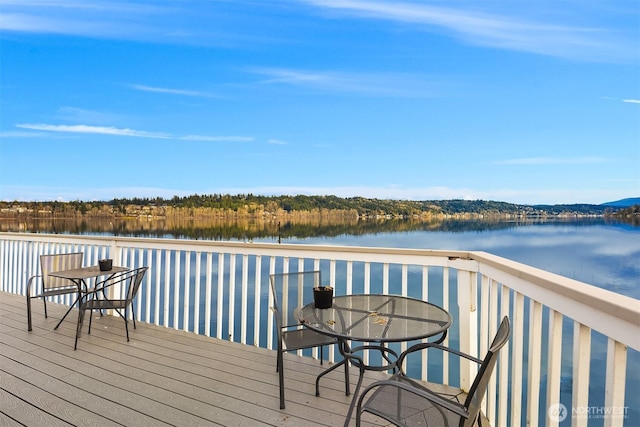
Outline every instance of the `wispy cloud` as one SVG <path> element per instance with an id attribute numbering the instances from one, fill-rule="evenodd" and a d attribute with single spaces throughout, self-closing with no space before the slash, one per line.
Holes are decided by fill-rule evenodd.
<path id="1" fill-rule="evenodd" d="M 427 2 L 384 0 L 296 0 L 321 11 L 325 17 L 327 10 L 349 19 L 364 19 L 391 22 L 404 26 L 403 30 L 434 32 L 458 39 L 463 43 L 567 58 L 597 61 L 627 61 L 637 59 L 637 49 L 635 23 L 627 18 L 637 11 L 633 2 L 615 2 L 615 8 L 607 2 L 590 2 L 584 7 L 578 2 L 537 2 L 532 6 L 519 4 L 515 6 L 508 2 Z M 0 22 L 0 29 L 8 31 L 63 34 L 93 37 L 194 44 L 201 43 L 235 43 L 231 40 L 279 40 L 277 35 L 250 36 L 251 31 L 237 30 L 245 20 L 227 12 L 223 2 L 211 2 L 210 6 L 199 9 L 203 15 L 194 17 L 190 8 L 182 1 L 138 2 L 84 0 L 44 1 L 4 1 Z M 268 3 L 271 9 L 281 7 L 291 13 L 293 1 Z M 219 21 L 221 15 L 225 14 L 225 24 L 213 31 L 210 23 Z M 309 13 L 308 7 L 293 11 L 302 15 Z M 620 22 L 626 23 L 623 27 L 613 27 Z"/>
<path id="2" fill-rule="evenodd" d="M 188 135 L 180 138 L 180 140 L 193 141 L 221 142 L 250 142 L 256 139 L 252 137 L 240 136 L 215 136 L 193 135 Z"/>
<path id="3" fill-rule="evenodd" d="M 148 92 L 176 95 L 195 97 L 205 97 L 209 98 L 218 96 L 213 94 L 205 92 L 181 89 L 177 89 L 157 87 L 138 84 L 130 84 L 129 87 L 136 90 Z"/>
<path id="4" fill-rule="evenodd" d="M 39 124 L 16 124 L 18 128 L 52 132 L 74 133 L 87 134 L 95 134 L 119 136 L 124 136 L 150 138 L 156 138 L 167 139 L 172 137 L 170 135 L 163 133 L 143 131 L 125 128 L 105 127 L 101 126 L 79 125 L 61 125 Z"/>
<path id="5" fill-rule="evenodd" d="M 263 67 L 247 68 L 248 72 L 264 77 L 259 83 L 266 85 L 285 85 L 305 88 L 309 90 L 344 94 L 353 93 L 361 95 L 378 96 L 386 96 L 416 98 L 431 97 L 436 95 L 442 87 L 452 84 L 440 78 L 431 77 L 407 73 L 355 73 L 331 71 L 290 69 Z"/>
<path id="6" fill-rule="evenodd" d="M 104 126 L 78 125 L 29 124 L 16 124 L 15 127 L 22 129 L 34 130 L 39 132 L 30 132 L 20 131 L 4 132 L 0 133 L 0 137 L 15 138 L 38 137 L 44 137 L 51 133 L 92 134 L 115 136 L 134 137 L 164 139 L 171 139 L 187 141 L 220 142 L 224 142 L 241 143 L 254 141 L 255 137 L 243 136 L 232 136 L 234 135 L 222 136 L 196 135 L 177 136 L 168 133 L 158 132 L 153 132 L 124 128 L 120 128 Z"/>
<path id="7" fill-rule="evenodd" d="M 281 145 L 288 145 L 289 143 L 285 141 L 277 139 L 270 139 L 266 142 L 268 142 L 268 144 Z"/>
<path id="8" fill-rule="evenodd" d="M 28 0 L 20 1 L 2 0 L 3 11 L 0 15 L 0 29 L 8 31 L 76 35 L 92 37 L 145 39 L 162 35 L 164 30 L 158 23 L 157 19 L 162 16 L 171 16 L 172 7 L 163 7 L 158 4 L 148 2 L 137 4 L 131 2 L 115 1 L 71 0 L 48 1 Z M 155 25 L 149 20 L 156 19 Z"/>
<path id="9" fill-rule="evenodd" d="M 502 160 L 494 162 L 495 164 L 512 165 L 552 165 L 575 164 L 587 164 L 604 163 L 610 161 L 610 159 L 598 157 L 583 157 L 569 158 L 547 157 L 532 157 L 528 158 L 522 158 Z"/>
<path id="10" fill-rule="evenodd" d="M 625 99 L 621 101 L 627 103 L 640 104 L 640 100 L 632 99 Z"/>
<path id="11" fill-rule="evenodd" d="M 633 38 L 600 25 L 582 26 L 560 23 L 547 23 L 543 16 L 535 20 L 531 18 L 523 18 L 517 15 L 517 9 L 512 9 L 506 12 L 496 9 L 505 6 L 500 2 L 483 2 L 470 7 L 469 2 L 456 7 L 443 7 L 427 4 L 379 0 L 300 0 L 311 5 L 366 19 L 376 19 L 416 25 L 418 29 L 425 31 L 440 31 L 458 38 L 470 44 L 569 58 L 591 60 L 630 60 L 636 58 L 637 52 Z M 556 3 L 545 3 L 549 16 L 568 21 L 576 11 L 573 7 L 569 10 L 563 10 Z M 487 11 L 479 11 L 481 7 L 495 9 Z M 523 8 L 524 13 L 531 13 L 531 9 Z M 541 5 L 537 11 L 545 11 L 545 7 Z"/>

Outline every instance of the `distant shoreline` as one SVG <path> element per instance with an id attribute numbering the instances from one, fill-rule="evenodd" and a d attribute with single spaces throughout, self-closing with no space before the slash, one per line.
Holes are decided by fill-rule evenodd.
<path id="1" fill-rule="evenodd" d="M 359 197 L 343 198 L 332 196 L 292 196 L 218 195 L 214 194 L 172 198 L 168 200 L 160 198 L 150 199 L 115 199 L 110 201 L 34 202 L 0 202 L 0 218 L 40 218 L 44 219 L 63 218 L 125 219 L 129 218 L 148 219 L 188 218 L 199 219 L 215 219 L 250 218 L 268 221 L 289 220 L 296 218 L 342 220 L 373 219 L 415 219 L 422 220 L 445 219 L 480 219 L 487 218 L 506 219 L 529 218 L 581 218 L 615 216 L 638 216 L 637 209 L 625 205 L 640 199 L 626 199 L 601 205 L 583 204 L 561 205 L 522 205 L 503 202 L 476 200 L 442 200 L 420 201 L 371 199 Z"/>

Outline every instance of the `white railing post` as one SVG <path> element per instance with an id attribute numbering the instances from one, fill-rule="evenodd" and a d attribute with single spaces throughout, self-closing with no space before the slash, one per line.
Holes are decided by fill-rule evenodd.
<path id="1" fill-rule="evenodd" d="M 514 304 L 512 316 L 512 330 L 510 339 L 512 343 L 511 372 L 511 420 L 509 425 L 518 426 L 521 422 L 523 409 L 521 403 L 523 390 L 524 374 L 523 369 L 524 347 L 524 323 L 525 319 L 524 312 L 524 296 L 520 293 L 515 293 L 514 298 Z"/>
<path id="2" fill-rule="evenodd" d="M 573 351 L 573 376 L 572 399 L 572 407 L 570 411 L 572 416 L 572 427 L 586 427 L 588 422 L 588 416 L 584 415 L 584 410 L 588 409 L 590 366 L 591 342 L 591 331 L 588 327 L 577 322 L 574 322 Z M 572 415 L 575 410 L 575 416 Z"/>
<path id="3" fill-rule="evenodd" d="M 441 283 L 443 299 L 442 308 L 449 312 L 451 304 L 450 297 L 449 274 L 449 267 L 443 267 L 442 276 L 442 283 Z M 443 383 L 447 385 L 450 384 L 449 377 L 449 362 L 450 358 L 445 354 L 443 357 L 442 365 Z M 442 343 L 442 345 L 447 346 L 449 345 L 449 331 L 446 338 Z M 458 322 L 458 329 L 461 329 L 462 321 L 459 317 Z M 463 339 L 460 337 L 461 347 L 462 345 Z"/>
<path id="4" fill-rule="evenodd" d="M 549 310 L 548 351 L 547 384 L 546 419 L 548 427 L 559 427 L 559 417 L 549 413 L 550 410 L 559 410 L 560 400 L 561 373 L 562 351 L 562 328 L 563 318 L 562 314 L 553 310 Z"/>
<path id="5" fill-rule="evenodd" d="M 627 362 L 627 347 L 622 344 L 611 339 L 608 339 L 607 354 L 606 376 L 604 409 L 610 411 L 611 415 L 605 419 L 604 427 L 622 427 L 628 410 L 625 406 L 625 386 Z"/>
<path id="6" fill-rule="evenodd" d="M 200 312 L 201 278 L 201 271 L 202 251 L 196 251 L 195 260 L 195 265 L 196 269 L 195 273 L 194 294 L 194 313 L 193 317 L 194 319 L 193 332 L 200 334 L 202 333 L 200 326 Z"/>
<path id="7" fill-rule="evenodd" d="M 242 265 L 241 288 L 241 333 L 241 338 L 240 342 L 246 345 L 248 324 L 247 325 L 248 305 L 249 294 L 248 291 L 248 281 L 249 283 L 248 274 L 249 256 L 245 253 L 242 258 Z"/>
<path id="8" fill-rule="evenodd" d="M 542 305 L 536 301 L 530 300 L 529 334 L 528 374 L 528 389 L 527 394 L 528 398 L 527 405 L 527 425 L 534 426 L 540 425 L 539 418 L 539 413 L 541 370 L 539 361 L 541 360 L 542 332 Z"/>
<path id="9" fill-rule="evenodd" d="M 123 264 L 122 253 L 122 249 L 121 247 L 117 245 L 117 241 L 112 239 L 109 245 L 109 250 L 110 258 L 113 259 L 113 262 L 121 265 Z"/>
<path id="10" fill-rule="evenodd" d="M 216 320 L 217 324 L 216 333 L 216 338 L 223 339 L 223 314 L 224 292 L 224 274 L 225 270 L 224 265 L 224 261 L 225 255 L 221 251 L 218 255 L 218 274 L 217 291 L 217 295 Z"/>
<path id="11" fill-rule="evenodd" d="M 206 252 L 206 263 L 205 272 L 206 276 L 205 287 L 205 332 L 204 332 L 206 336 L 211 336 L 211 325 L 212 309 L 212 299 L 211 301 L 212 293 L 212 280 L 213 272 L 212 268 L 213 258 L 213 254 L 210 252 Z"/>
<path id="12" fill-rule="evenodd" d="M 478 342 L 477 338 L 478 326 L 478 321 L 476 313 L 476 305 L 477 297 L 475 293 L 476 285 L 473 280 L 476 276 L 474 272 L 459 270 L 457 276 L 458 293 L 459 321 L 460 350 L 465 353 L 470 355 L 477 356 L 478 350 Z M 466 392 L 468 392 L 477 372 L 477 365 L 465 359 L 460 360 L 460 387 Z"/>
<path id="13" fill-rule="evenodd" d="M 229 289 L 228 293 L 229 297 L 228 306 L 228 336 L 225 338 L 231 341 L 235 340 L 235 310 L 236 278 L 236 254 L 231 252 L 229 262 Z"/>
<path id="14" fill-rule="evenodd" d="M 182 303 L 183 311 L 182 330 L 189 331 L 189 311 L 191 295 L 190 296 L 191 280 L 191 251 L 186 251 L 184 254 L 184 272 L 184 284 L 182 293 L 183 295 L 183 305 Z"/>
<path id="15" fill-rule="evenodd" d="M 260 345 L 261 327 L 260 329 L 261 319 L 261 306 L 262 264 L 262 258 L 259 254 L 256 257 L 255 273 L 254 286 L 254 341 L 253 345 L 257 347 Z M 270 285 L 267 281 L 267 286 L 271 286 Z M 270 294 L 269 288 L 266 289 Z"/>
<path id="16" fill-rule="evenodd" d="M 174 309 L 173 316 L 173 328 L 177 330 L 179 329 L 179 324 L 180 290 L 180 273 L 181 269 L 180 252 L 175 251 L 174 256 L 174 273 L 173 288 L 174 288 L 172 304 Z M 167 287 L 170 283 L 166 282 Z"/>

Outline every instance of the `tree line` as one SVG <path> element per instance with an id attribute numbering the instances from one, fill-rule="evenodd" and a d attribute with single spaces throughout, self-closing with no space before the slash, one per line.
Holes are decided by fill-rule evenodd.
<path id="1" fill-rule="evenodd" d="M 490 216 L 495 215 L 537 216 L 570 214 L 579 215 L 607 215 L 619 210 L 608 206 L 585 204 L 563 205 L 524 205 L 495 201 L 454 199 L 417 201 L 352 197 L 344 198 L 330 195 L 322 196 L 294 195 L 267 196 L 250 194 L 217 194 L 201 195 L 196 194 L 187 196 L 175 196 L 168 200 L 160 197 L 150 198 L 118 198 L 107 201 L 80 201 L 0 202 L 0 215 L 5 216 L 25 215 L 47 217 L 53 216 L 60 217 L 89 216 L 93 217 L 114 216 L 190 216 L 194 217 L 219 216 L 274 216 L 304 214 L 311 215 L 337 215 L 352 217 L 376 217 L 387 216 L 408 218 L 413 217 L 452 215 Z"/>

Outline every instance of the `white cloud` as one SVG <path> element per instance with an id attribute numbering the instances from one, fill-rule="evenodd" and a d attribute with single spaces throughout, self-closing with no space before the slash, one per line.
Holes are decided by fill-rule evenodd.
<path id="1" fill-rule="evenodd" d="M 277 139 L 270 139 L 267 141 L 269 144 L 280 145 L 288 145 L 289 143 L 285 141 Z"/>
<path id="2" fill-rule="evenodd" d="M 14 126 L 22 129 L 26 129 L 49 132 L 80 134 L 95 134 L 117 136 L 122 136 L 163 139 L 175 139 L 187 141 L 220 142 L 250 142 L 255 140 L 255 137 L 241 136 L 221 136 L 189 135 L 177 137 L 167 133 L 137 130 L 126 128 L 121 128 L 101 126 L 81 125 L 62 125 L 40 124 L 18 124 Z M 39 132 L 3 132 L 1 135 L 5 137 L 40 137 L 47 136 L 47 133 Z"/>
<path id="3" fill-rule="evenodd" d="M 127 136 L 149 138 L 156 138 L 167 139 L 172 137 L 169 134 L 135 130 L 126 128 L 122 128 L 82 125 L 61 125 L 39 124 L 18 124 L 15 126 L 19 128 L 53 132 L 74 133 L 112 135 L 119 136 Z"/>
<path id="4" fill-rule="evenodd" d="M 254 67 L 246 71 L 265 77 L 260 83 L 267 85 L 287 85 L 301 87 L 312 90 L 339 93 L 355 93 L 361 95 L 418 98 L 433 97 L 439 92 L 440 88 L 452 84 L 440 78 L 406 73 L 355 73 L 331 71 L 286 69 L 282 68 Z"/>
<path id="5" fill-rule="evenodd" d="M 595 26 L 577 26 L 544 22 L 542 17 L 535 21 L 531 18 L 521 18 L 513 8 L 506 13 L 501 10 L 495 10 L 504 6 L 503 2 L 481 2 L 473 7 L 466 3 L 458 7 L 443 7 L 426 4 L 395 1 L 337 0 L 302 0 L 308 4 L 368 19 L 376 19 L 416 25 L 418 29 L 429 31 L 443 31 L 472 44 L 560 57 L 591 60 L 634 60 L 637 54 L 634 40 L 607 28 Z M 563 18 L 568 20 L 581 10 L 575 8 L 562 10 L 562 5 L 552 5 L 558 9 L 547 9 L 550 4 L 543 4 L 536 12 L 546 12 L 557 19 Z M 532 9 L 524 7 L 522 13 L 532 14 Z M 483 12 L 479 8 L 494 8 L 493 11 Z M 597 17 L 597 10 L 593 16 Z"/>
<path id="6" fill-rule="evenodd" d="M 632 99 L 625 99 L 621 102 L 629 103 L 640 104 L 640 100 Z"/>
<path id="7" fill-rule="evenodd" d="M 177 89 L 157 87 L 143 85 L 137 84 L 131 84 L 128 86 L 136 90 L 148 92 L 187 96 L 196 97 L 215 97 L 215 95 L 209 93 L 191 90 Z"/>

